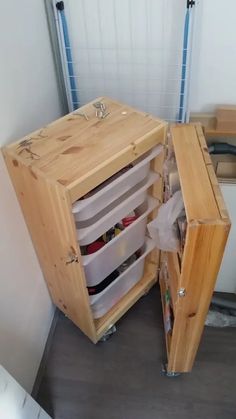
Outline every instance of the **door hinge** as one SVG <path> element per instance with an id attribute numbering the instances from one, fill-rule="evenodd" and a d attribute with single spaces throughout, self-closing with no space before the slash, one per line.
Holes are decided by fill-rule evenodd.
<path id="1" fill-rule="evenodd" d="M 186 289 L 184 288 L 180 288 L 178 291 L 178 296 L 181 297 L 185 297 L 186 295 Z"/>

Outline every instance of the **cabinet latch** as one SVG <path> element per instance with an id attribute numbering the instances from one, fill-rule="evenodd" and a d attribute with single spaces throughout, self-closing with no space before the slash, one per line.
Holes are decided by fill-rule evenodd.
<path id="1" fill-rule="evenodd" d="M 186 289 L 184 288 L 180 288 L 178 291 L 178 296 L 181 297 L 185 297 L 186 293 Z"/>

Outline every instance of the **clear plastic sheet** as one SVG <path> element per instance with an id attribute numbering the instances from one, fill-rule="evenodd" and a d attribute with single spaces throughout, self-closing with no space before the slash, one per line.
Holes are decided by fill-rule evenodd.
<path id="1" fill-rule="evenodd" d="M 184 205 L 181 191 L 177 191 L 170 199 L 159 208 L 158 215 L 152 222 L 148 224 L 148 230 L 151 237 L 154 241 L 158 249 L 166 251 L 175 251 L 179 250 L 180 244 L 179 242 L 178 229 L 176 221 L 179 216 L 180 216 L 184 209 Z"/>

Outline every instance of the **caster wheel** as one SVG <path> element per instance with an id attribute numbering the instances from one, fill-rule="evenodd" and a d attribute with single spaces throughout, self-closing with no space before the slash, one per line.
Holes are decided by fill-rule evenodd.
<path id="1" fill-rule="evenodd" d="M 99 342 L 106 342 L 116 331 L 117 330 L 115 325 L 112 325 L 100 339 Z"/>
<path id="2" fill-rule="evenodd" d="M 161 369 L 161 375 L 165 376 L 169 378 L 172 378 L 177 377 L 181 375 L 181 373 L 175 372 L 173 372 L 167 371 L 167 364 L 165 363 L 163 363 Z"/>

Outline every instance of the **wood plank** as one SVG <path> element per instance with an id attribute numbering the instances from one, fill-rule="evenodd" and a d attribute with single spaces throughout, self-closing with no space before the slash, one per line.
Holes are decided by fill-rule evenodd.
<path id="1" fill-rule="evenodd" d="M 203 132 L 202 125 L 199 123 L 195 123 L 197 124 L 194 124 L 198 138 L 201 149 L 205 163 L 207 164 L 205 165 L 211 165 L 212 163 L 211 157 L 208 151 L 208 147 L 206 143 L 205 137 Z"/>
<path id="2" fill-rule="evenodd" d="M 27 136 L 6 148 L 16 158 L 20 157 L 26 165 L 38 169 L 45 176 L 52 181 L 56 181 L 72 190 L 88 178 L 90 180 L 85 193 L 97 185 L 96 173 L 102 171 L 104 176 L 100 175 L 99 182 L 112 175 L 122 167 L 139 156 L 158 143 L 157 133 L 166 125 L 163 121 L 106 97 L 98 99 L 105 103 L 109 114 L 105 119 L 99 120 L 96 116 L 96 111 L 93 105 L 94 101 L 80 108 L 78 112 L 87 114 L 89 120 L 72 113 Z M 119 157 L 128 152 L 130 158 L 122 159 L 122 166 L 117 163 Z M 110 169 L 102 170 L 108 165 Z M 110 170 L 114 163 L 114 169 Z"/>
<path id="3" fill-rule="evenodd" d="M 166 152 L 165 144 L 166 142 L 166 126 L 162 133 L 162 137 L 160 137 L 160 141 L 163 146 L 163 152 L 159 154 L 156 158 L 152 160 L 150 166 L 151 170 L 155 172 L 160 174 L 160 178 L 153 184 L 149 190 L 149 192 L 154 198 L 158 199 L 161 205 L 163 198 L 163 190 L 164 186 L 163 177 L 163 166 L 165 158 Z M 155 248 L 147 257 L 147 261 L 153 263 L 153 268 L 156 273 L 159 266 L 160 262 L 160 253 L 159 249 Z M 149 215 L 148 219 L 148 223 L 152 221 L 157 215 L 159 206 Z"/>
<path id="4" fill-rule="evenodd" d="M 72 181 L 67 187 L 71 197 L 71 201 L 74 202 L 89 191 L 99 185 L 105 180 L 138 158 L 158 144 L 162 143 L 165 133 L 166 124 L 158 125 L 158 129 L 155 129 L 143 136 L 138 144 L 134 142 L 115 154 L 111 154 L 110 157 L 105 159 L 105 154 L 101 160 L 101 163 L 94 166 L 89 171 L 89 166 L 85 175 Z"/>
<path id="5" fill-rule="evenodd" d="M 223 221 L 224 220 L 229 221 L 229 216 L 224 200 L 223 196 L 220 189 L 216 174 L 215 173 L 210 155 L 209 156 L 208 149 L 206 143 L 205 138 L 203 134 L 202 128 L 200 124 L 196 124 L 195 126 L 198 137 L 199 142 L 202 152 L 208 174 L 212 187 L 216 202 L 217 205 L 219 210 L 220 215 Z"/>
<path id="6" fill-rule="evenodd" d="M 93 319 L 91 313 L 88 294 L 76 236 L 75 225 L 71 209 L 71 205 L 68 193 L 65 189 L 59 185 L 38 177 L 32 168 L 27 166 L 5 154 L 6 161 L 10 175 L 29 229 L 50 294 L 54 303 L 92 340 L 96 341 L 96 334 Z M 70 259 L 72 255 L 79 261 L 70 263 Z"/>
<path id="7" fill-rule="evenodd" d="M 180 283 L 180 287 L 185 289 L 185 297 L 179 298 L 172 336 L 172 343 L 168 366 L 168 371 L 183 372 L 191 371 L 201 337 L 206 317 L 214 288 L 216 279 L 221 262 L 229 230 L 229 226 L 223 225 L 202 225 L 196 226 L 188 226 Z"/>
<path id="8" fill-rule="evenodd" d="M 168 268 L 169 284 L 171 295 L 172 303 L 174 314 L 175 314 L 177 309 L 178 303 L 178 295 L 177 293 L 180 286 L 180 271 L 177 253 L 173 252 L 167 252 L 167 262 Z"/>
<path id="9" fill-rule="evenodd" d="M 208 174 L 201 150 L 199 146 L 198 137 L 196 132 L 196 128 L 192 125 L 187 125 L 182 124 L 171 127 L 171 132 L 173 144 L 180 180 L 182 193 L 184 201 L 187 219 L 188 221 L 195 220 L 205 220 L 210 219 L 212 220 L 220 218 L 219 210 L 212 192 L 212 186 Z"/>
<path id="10" fill-rule="evenodd" d="M 157 275 L 153 274 L 152 266 L 150 270 L 146 264 L 146 269 L 142 278 L 132 289 L 101 318 L 94 320 L 97 334 L 97 340 L 99 340 L 110 327 L 110 326 L 115 324 L 128 310 L 135 302 L 147 292 L 148 292 L 151 287 L 157 282 Z"/>
<path id="11" fill-rule="evenodd" d="M 218 182 L 214 169 L 212 165 L 208 165 L 207 168 L 212 185 L 215 197 L 219 210 L 221 217 L 221 219 L 227 223 L 230 223 L 230 219 L 228 211 Z"/>
<path id="12" fill-rule="evenodd" d="M 163 322 L 165 325 L 165 305 L 164 296 L 167 289 L 165 281 L 160 274 L 159 281 L 161 296 L 162 309 L 163 317 Z M 165 343 L 166 343 L 167 361 L 169 358 L 169 356 L 171 348 L 171 335 L 166 333 L 165 329 L 164 327 Z"/>

